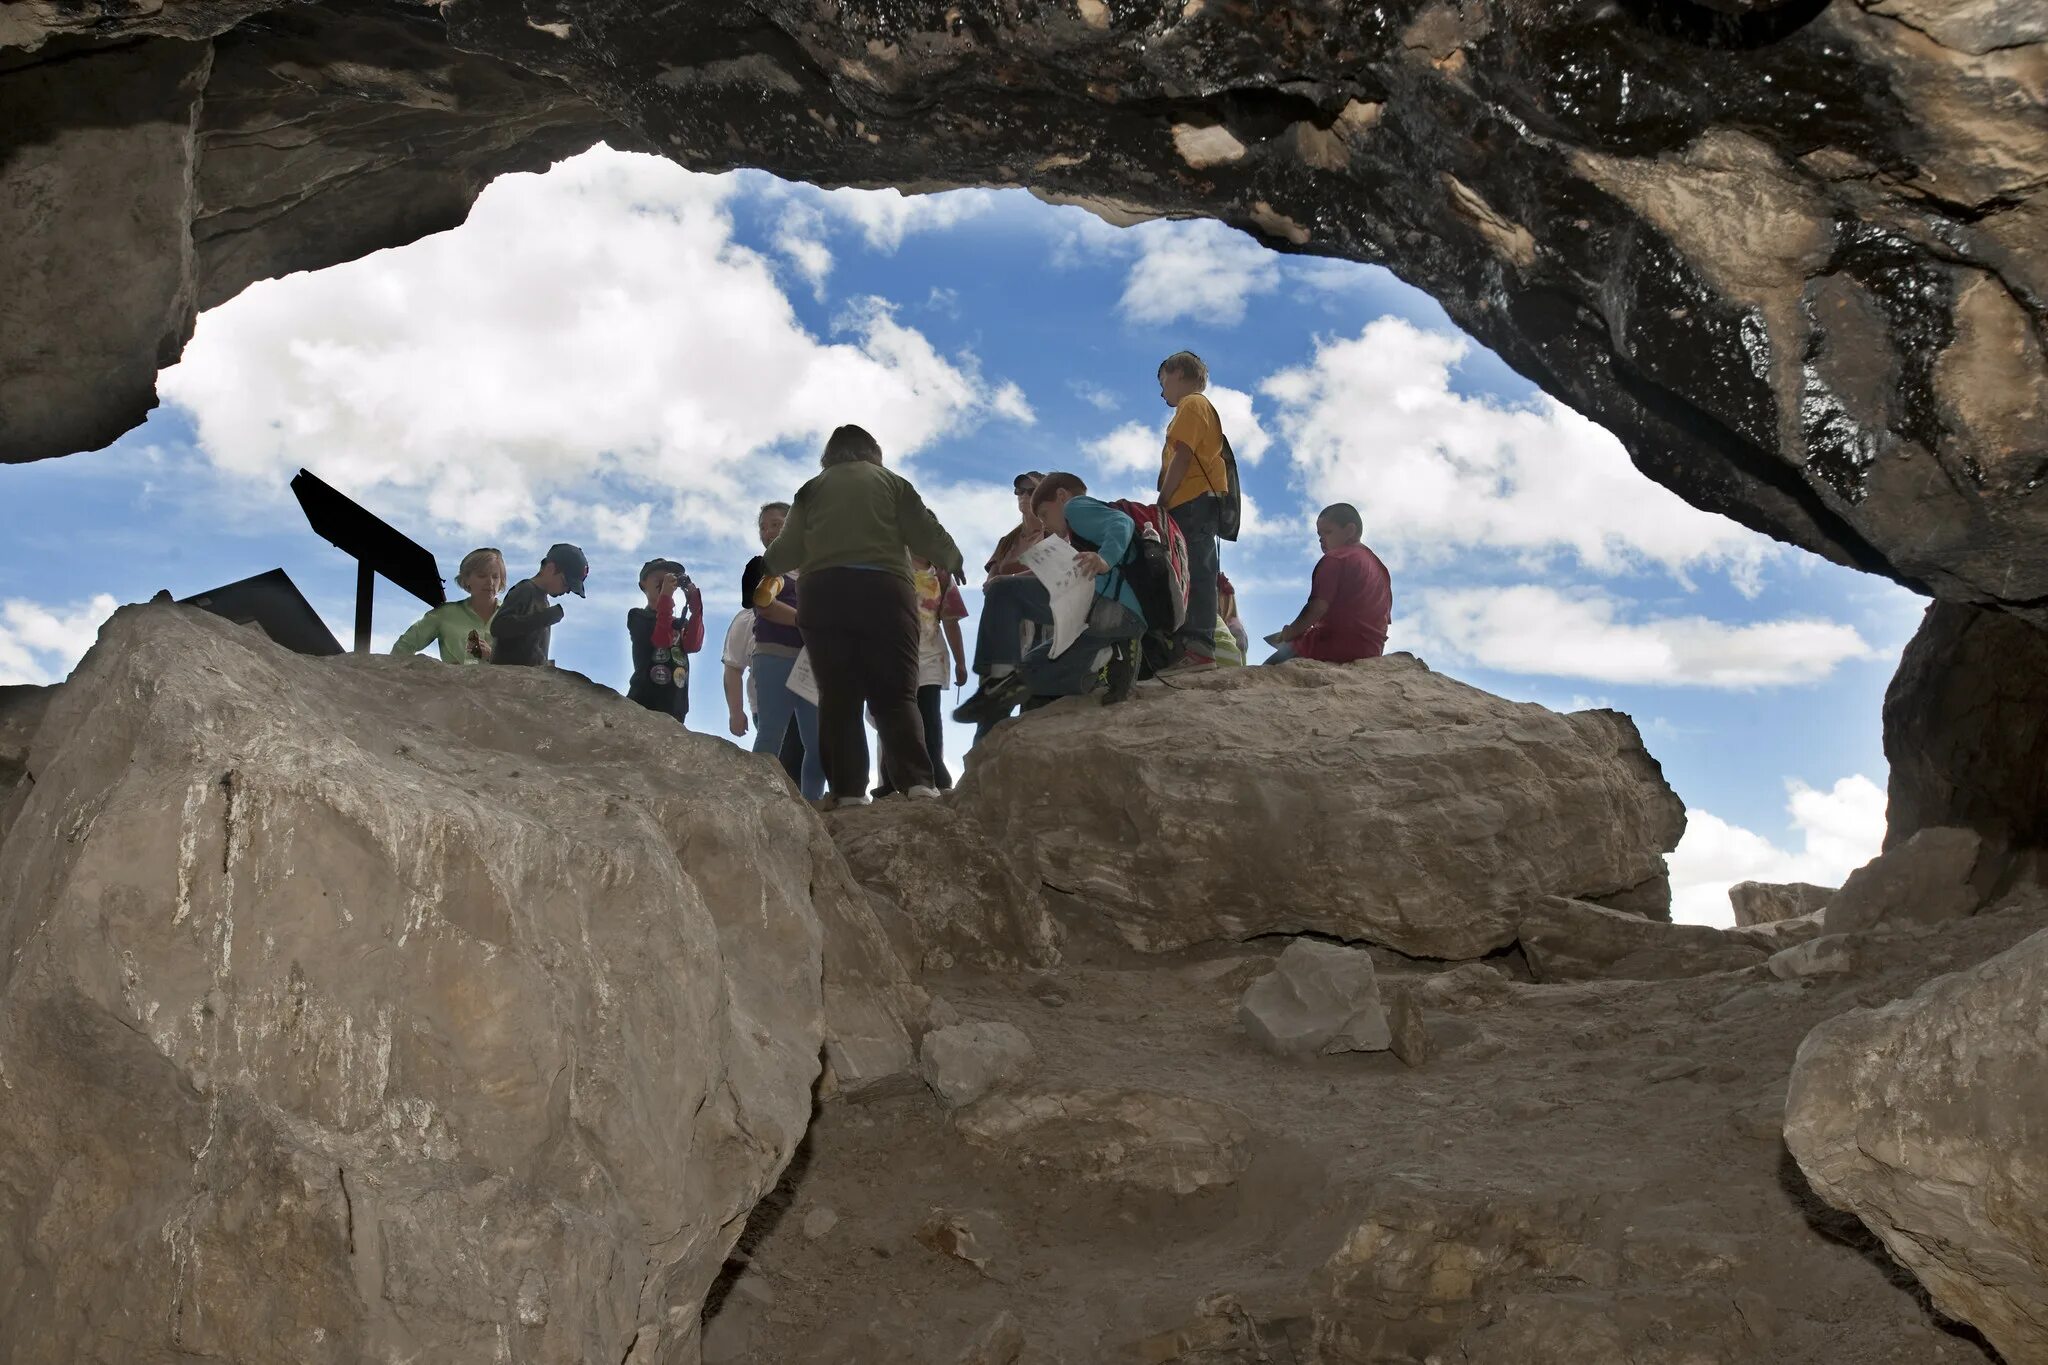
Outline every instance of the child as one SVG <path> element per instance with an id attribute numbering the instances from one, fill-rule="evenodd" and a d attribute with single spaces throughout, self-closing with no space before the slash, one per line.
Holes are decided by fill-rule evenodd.
<path id="1" fill-rule="evenodd" d="M 505 586 L 506 570 L 502 556 L 496 548 L 484 547 L 471 551 L 461 562 L 455 581 L 469 596 L 432 609 L 396 639 L 391 652 L 400 655 L 415 655 L 429 644 L 437 644 L 442 662 L 461 665 L 489 662 L 490 621 L 499 608 L 499 596 Z"/>
<path id="2" fill-rule="evenodd" d="M 490 620 L 491 643 L 490 660 L 493 664 L 538 666 L 550 663 L 549 647 L 552 625 L 563 619 L 563 608 L 549 600 L 570 592 L 583 597 L 590 564 L 581 549 L 569 543 L 558 543 L 551 547 L 535 575 L 511 588 Z"/>
<path id="3" fill-rule="evenodd" d="M 687 720 L 689 655 L 700 651 L 704 636 L 701 594 L 678 561 L 658 558 L 643 564 L 639 580 L 648 605 L 630 609 L 626 617 L 633 658 L 633 673 L 626 695 L 643 706 Z M 675 595 L 679 586 L 685 595 L 686 609 L 681 619 L 674 614 Z"/>
<path id="4" fill-rule="evenodd" d="M 947 656 L 951 652 L 953 685 L 964 684 L 968 673 L 961 622 L 968 613 L 957 587 L 943 580 L 936 567 L 927 560 L 912 555 L 913 585 L 916 593 L 920 628 L 920 664 L 917 700 L 937 789 L 949 791 L 954 783 L 943 760 L 942 699 L 948 676 Z M 887 795 L 893 790 L 886 780 L 875 792 L 876 797 Z"/>

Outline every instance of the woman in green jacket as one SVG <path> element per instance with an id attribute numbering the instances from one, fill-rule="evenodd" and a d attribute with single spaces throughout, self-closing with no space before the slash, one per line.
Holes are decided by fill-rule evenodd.
<path id="1" fill-rule="evenodd" d="M 497 610 L 507 571 L 500 550 L 486 547 L 474 550 L 462 559 L 455 582 L 470 595 L 432 609 L 395 640 L 393 654 L 414 655 L 431 643 L 438 643 L 441 661 L 456 664 L 486 663 L 490 656 L 490 620 Z"/>

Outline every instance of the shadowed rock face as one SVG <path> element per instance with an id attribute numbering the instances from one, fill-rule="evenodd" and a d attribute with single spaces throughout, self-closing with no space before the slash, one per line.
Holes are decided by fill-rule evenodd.
<path id="1" fill-rule="evenodd" d="M 331 263 L 451 225 L 492 174 L 540 166 L 601 136 L 706 169 L 748 164 L 819 182 L 901 186 L 1018 185 L 1128 221 L 1161 214 L 1216 216 L 1283 248 L 1387 263 L 1518 368 L 1623 436 L 1643 470 L 1696 503 L 1823 554 L 1962 600 L 2048 611 L 2043 297 L 2048 295 L 2048 129 L 2036 116 L 2048 73 L 2048 25 L 2035 5 L 1914 0 L 1628 0 L 1252 4 L 1239 0 L 685 0 L 563 0 L 550 6 L 305 4 L 264 12 L 261 0 L 202 0 L 165 6 L 17 4 L 0 26 L 0 232 L 26 281 L 1 313 L 0 453 L 25 460 L 102 442 L 139 419 L 150 404 L 149 370 L 175 357 L 196 308 L 267 274 Z"/>

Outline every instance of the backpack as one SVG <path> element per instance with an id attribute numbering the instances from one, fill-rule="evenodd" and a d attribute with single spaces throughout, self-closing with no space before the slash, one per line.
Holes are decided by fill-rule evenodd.
<path id="1" fill-rule="evenodd" d="M 1122 498 L 1105 502 L 1131 518 L 1135 530 L 1122 562 L 1111 567 L 1123 576 L 1138 600 L 1145 623 L 1144 651 L 1147 663 L 1156 669 L 1171 652 L 1175 633 L 1186 623 L 1191 578 L 1189 552 L 1184 534 L 1165 508 Z M 1100 549 L 1079 537 L 1069 538 L 1079 549 Z"/>
<path id="2" fill-rule="evenodd" d="M 1218 540 L 1234 542 L 1238 540 L 1241 528 L 1242 508 L 1242 491 L 1238 467 L 1233 449 L 1226 435 L 1222 437 L 1221 458 L 1225 473 L 1225 488 L 1219 491 L 1220 510 L 1218 532 Z"/>

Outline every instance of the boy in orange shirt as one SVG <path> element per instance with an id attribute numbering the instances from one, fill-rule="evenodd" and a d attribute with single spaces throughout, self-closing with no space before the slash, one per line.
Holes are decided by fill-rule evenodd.
<path id="1" fill-rule="evenodd" d="M 1217 412 L 1204 393 L 1209 376 L 1205 363 L 1192 352 L 1182 351 L 1168 357 L 1157 370 L 1162 399 L 1175 411 L 1165 437 L 1158 489 L 1161 503 L 1181 529 L 1188 543 L 1190 588 L 1187 613 L 1169 669 L 1213 667 L 1214 635 L 1217 622 L 1218 533 L 1221 526 L 1223 494 L 1229 483 L 1223 460 L 1224 437 Z"/>

